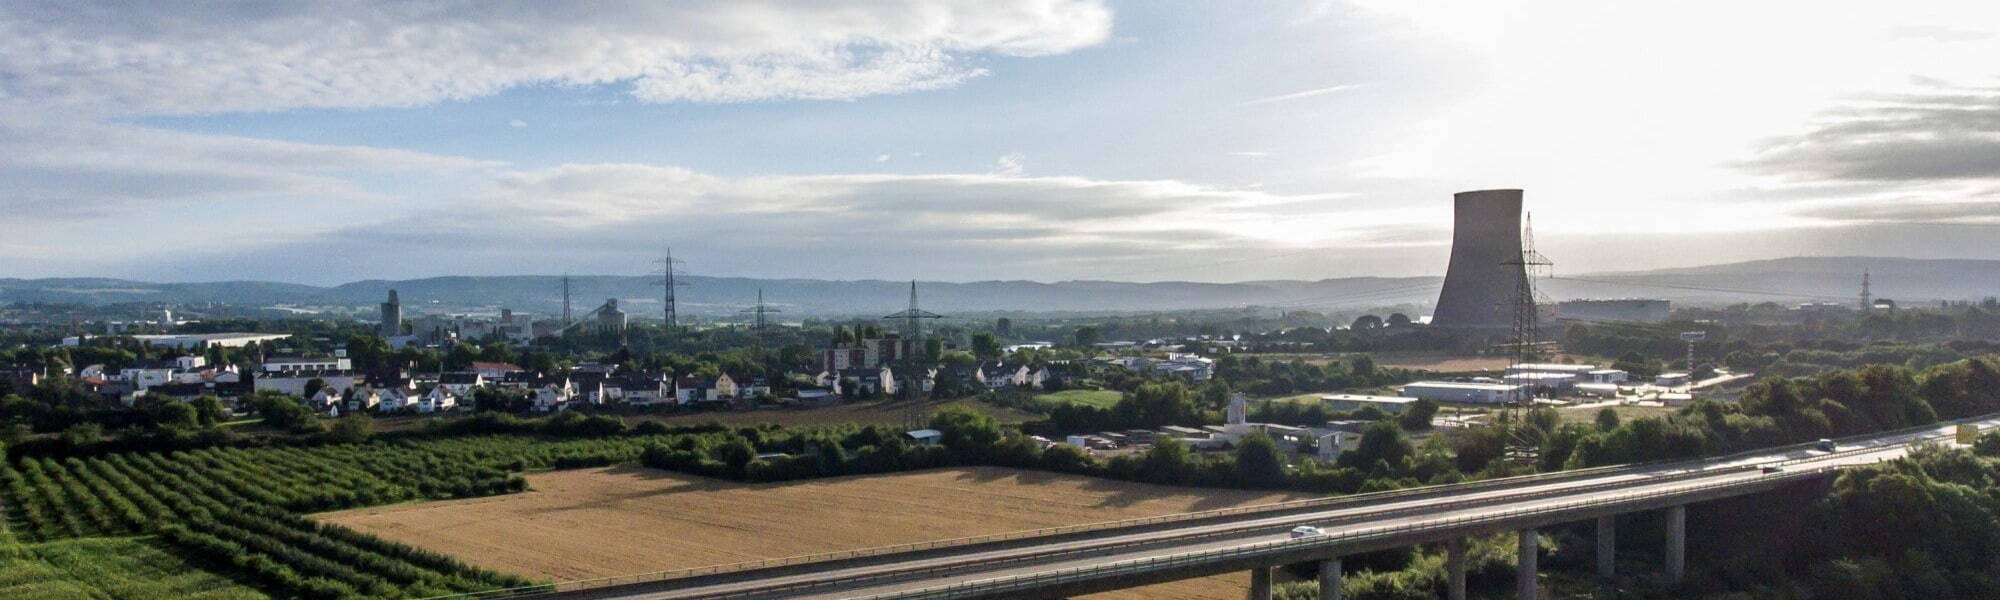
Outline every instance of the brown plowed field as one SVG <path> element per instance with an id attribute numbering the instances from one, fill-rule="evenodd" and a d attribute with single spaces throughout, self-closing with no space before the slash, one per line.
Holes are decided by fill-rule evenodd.
<path id="1" fill-rule="evenodd" d="M 318 518 L 453 555 L 483 567 L 540 578 L 563 580 L 610 576 L 887 545 L 1297 499 L 1304 495 L 1167 487 L 1040 472 L 993 468 L 966 468 L 767 484 L 740 484 L 634 467 L 543 472 L 528 476 L 532 491 L 504 496 L 369 508 L 324 514 Z M 1178 598 L 1236 600 L 1244 597 L 1247 575 L 1234 574 L 1098 595 L 1091 598 Z"/>

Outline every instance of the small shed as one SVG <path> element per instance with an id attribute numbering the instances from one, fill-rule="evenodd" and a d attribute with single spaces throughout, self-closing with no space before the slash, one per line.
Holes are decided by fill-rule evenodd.
<path id="1" fill-rule="evenodd" d="M 942 433 L 934 429 L 922 429 L 905 432 L 905 435 L 914 443 L 920 445 L 938 445 L 941 441 Z"/>

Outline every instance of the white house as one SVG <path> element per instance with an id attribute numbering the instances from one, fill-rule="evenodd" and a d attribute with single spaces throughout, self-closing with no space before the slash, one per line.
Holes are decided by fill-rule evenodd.
<path id="1" fill-rule="evenodd" d="M 1029 380 L 1029 371 L 1025 365 L 1016 365 L 1010 366 L 1003 363 L 983 363 L 975 372 L 975 378 L 990 389 L 998 389 L 1012 387 L 1027 387 Z"/>
<path id="2" fill-rule="evenodd" d="M 469 394 L 486 383 L 486 379 L 482 373 L 475 371 L 465 371 L 461 372 L 447 372 L 440 375 L 438 384 L 449 389 L 452 394 L 461 396 Z"/>
<path id="3" fill-rule="evenodd" d="M 368 390 L 377 400 L 375 406 L 376 411 L 387 413 L 399 412 L 411 409 L 416 397 L 414 390 L 395 387 Z"/>
<path id="4" fill-rule="evenodd" d="M 338 417 L 340 405 L 343 403 L 342 392 L 329 387 L 318 390 L 307 402 L 315 411 Z"/>
<path id="5" fill-rule="evenodd" d="M 457 404 L 457 394 L 446 386 L 441 384 L 433 387 L 430 391 L 424 394 L 416 403 L 415 408 L 418 413 L 430 413 L 447 411 L 453 409 Z"/>
<path id="6" fill-rule="evenodd" d="M 547 383 L 535 389 L 531 395 L 532 406 L 535 411 L 542 412 L 551 412 L 560 410 L 568 405 L 575 397 L 575 388 L 565 379 L 559 383 Z"/>
<path id="7" fill-rule="evenodd" d="M 357 387 L 350 392 L 345 402 L 347 412 L 362 412 L 375 410 L 381 403 L 381 395 L 370 387 Z"/>

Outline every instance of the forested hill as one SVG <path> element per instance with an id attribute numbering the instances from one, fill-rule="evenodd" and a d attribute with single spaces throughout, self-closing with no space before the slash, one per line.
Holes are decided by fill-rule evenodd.
<path id="1" fill-rule="evenodd" d="M 2000 296 L 2000 261 L 1843 257 L 1805 257 L 1664 270 L 1586 274 L 1562 274 L 1539 283 L 1540 290 L 1553 299 L 1627 297 L 1664 298 L 1686 303 L 1849 301 L 1859 295 L 1861 273 L 1870 273 L 1873 295 L 1909 303 Z M 1250 307 L 1333 310 L 1405 305 L 1423 307 L 1435 301 L 1440 276 L 1247 281 L 1234 283 L 1071 281 L 1049 282 L 1025 281 L 919 282 L 923 307 L 940 312 L 1028 311 L 1129 312 Z M 57 302 L 95 304 L 134 302 L 366 306 L 382 300 L 393 287 L 412 308 L 433 307 L 448 310 L 501 306 L 546 315 L 561 308 L 562 277 L 549 275 L 521 276 L 451 276 L 404 280 L 367 280 L 327 287 L 275 282 L 237 281 L 190 283 L 156 283 L 103 278 L 0 279 L 0 302 Z M 678 293 L 683 313 L 731 314 L 754 303 L 760 289 L 769 303 L 790 315 L 881 315 L 902 309 L 908 302 L 909 282 L 880 280 L 764 279 L 689 275 Z M 661 289 L 650 276 L 577 276 L 571 278 L 573 305 L 584 311 L 614 296 L 633 315 L 646 318 L 659 312 Z"/>

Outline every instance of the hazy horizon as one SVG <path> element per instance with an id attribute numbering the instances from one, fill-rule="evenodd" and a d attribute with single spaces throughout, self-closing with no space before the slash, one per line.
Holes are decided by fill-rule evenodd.
<path id="1" fill-rule="evenodd" d="M 576 15 L 489 4 L 474 12 L 418 3 L 322 9 L 14 2 L 0 10 L 0 188 L 0 260 L 8 277 L 98 276 L 155 281 L 268 280 L 322 285 L 364 279 L 577 272 L 640 274 L 670 245 L 692 273 L 759 278 L 1205 282 L 1441 274 L 1447 252 L 1453 191 L 1523 187 L 1540 249 L 1565 273 L 1647 270 L 1804 255 L 2000 259 L 2000 92 L 1987 57 L 2000 47 L 2000 6 L 1968 2 L 1913 11 L 1872 3 L 1684 3 L 1654 7 L 1597 3 L 1290 2 L 1262 7 L 1056 0 L 1001 4 L 902 0 L 811 5 L 607 3 Z"/>

